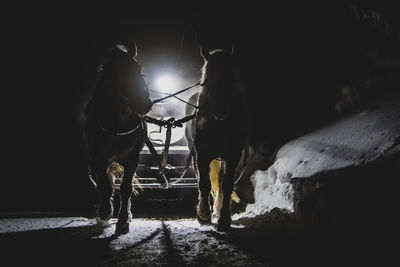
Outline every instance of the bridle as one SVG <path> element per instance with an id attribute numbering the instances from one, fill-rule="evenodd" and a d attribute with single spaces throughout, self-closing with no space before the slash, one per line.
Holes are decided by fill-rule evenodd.
<path id="1" fill-rule="evenodd" d="M 126 136 L 135 133 L 139 128 L 143 128 L 143 118 L 144 114 L 142 114 L 139 112 L 135 110 L 133 105 L 129 103 L 125 103 L 126 106 L 131 107 L 133 111 L 133 115 L 138 117 L 139 118 L 138 123 L 139 124 L 130 130 L 123 132 L 115 132 L 106 128 L 98 121 L 96 121 L 98 127 L 104 132 L 114 136 Z M 149 90 L 149 89 L 145 81 L 144 83 L 144 89 L 148 94 Z M 143 82 L 145 77 L 143 73 L 139 73 L 139 76 L 143 78 Z M 142 70 L 142 66 L 138 63 L 135 61 L 138 65 L 140 69 L 141 70 Z"/>

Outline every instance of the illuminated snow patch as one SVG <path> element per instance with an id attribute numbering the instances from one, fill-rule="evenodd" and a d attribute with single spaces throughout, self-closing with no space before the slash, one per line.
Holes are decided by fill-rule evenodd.
<path id="1" fill-rule="evenodd" d="M 255 189 L 254 191 L 255 203 L 248 205 L 243 213 L 233 215 L 231 219 L 236 220 L 245 217 L 254 217 L 268 212 L 274 208 L 278 208 L 293 211 L 293 189 L 289 181 L 292 176 L 285 167 L 288 159 L 282 158 L 276 161 L 267 171 L 257 171 L 250 177 Z"/>
<path id="2" fill-rule="evenodd" d="M 42 218 L 9 218 L 0 220 L 0 233 L 23 232 L 28 231 L 48 229 L 52 229 L 68 227 L 69 228 L 74 227 L 78 227 L 87 226 L 95 224 L 92 220 L 81 217 L 57 217 L 51 218 L 46 217 Z"/>

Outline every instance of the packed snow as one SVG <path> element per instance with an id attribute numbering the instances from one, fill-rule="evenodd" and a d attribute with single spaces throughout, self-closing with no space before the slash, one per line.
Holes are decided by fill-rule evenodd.
<path id="1" fill-rule="evenodd" d="M 250 178 L 255 189 L 254 191 L 255 203 L 247 205 L 246 210 L 242 213 L 233 215 L 231 219 L 236 220 L 245 217 L 253 217 L 264 214 L 270 211 L 274 208 L 278 208 L 290 211 L 293 211 L 293 190 L 290 182 L 291 174 L 285 167 L 287 163 L 287 159 L 279 159 L 265 171 L 256 171 Z"/>
<path id="2" fill-rule="evenodd" d="M 383 156 L 388 156 L 400 151 L 400 100 L 399 96 L 394 96 L 386 98 L 367 108 L 363 109 L 313 132 L 289 142 L 280 149 L 277 155 L 277 159 L 285 160 L 285 169 L 290 172 L 292 177 L 301 178 L 311 177 L 321 172 L 340 169 L 365 164 Z"/>
<path id="3" fill-rule="evenodd" d="M 294 140 L 286 144 L 278 151 L 275 162 L 265 171 L 256 171 L 250 179 L 255 189 L 254 191 L 255 203 L 247 206 L 244 212 L 233 216 L 234 220 L 246 217 L 253 217 L 267 213 L 274 208 L 278 208 L 289 211 L 293 211 L 293 189 L 290 182 L 291 178 L 307 178 L 315 176 L 322 172 L 341 169 L 365 164 L 381 157 L 390 155 L 400 151 L 400 96 L 392 96 L 381 100 L 371 106 L 358 111 L 315 131 Z"/>

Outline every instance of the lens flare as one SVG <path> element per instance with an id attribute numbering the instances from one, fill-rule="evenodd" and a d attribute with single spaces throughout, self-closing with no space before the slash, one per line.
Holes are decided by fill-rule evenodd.
<path id="1" fill-rule="evenodd" d="M 177 86 L 176 85 L 176 80 L 173 76 L 169 75 L 163 75 L 158 78 L 155 83 L 156 90 L 165 93 L 170 93 L 177 89 L 173 87 Z"/>

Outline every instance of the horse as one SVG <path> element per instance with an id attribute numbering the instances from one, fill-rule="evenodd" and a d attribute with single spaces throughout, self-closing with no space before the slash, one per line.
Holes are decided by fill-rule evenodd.
<path id="1" fill-rule="evenodd" d="M 120 209 L 117 213 L 118 220 L 116 226 L 116 234 L 124 234 L 129 232 L 129 222 L 132 216 L 130 208 L 131 195 L 133 191 L 132 183 L 139 159 L 139 153 L 143 149 L 147 132 L 147 128 L 141 117 L 151 109 L 152 105 L 142 72 L 142 66 L 136 61 L 137 51 L 136 43 L 132 42 L 129 46 L 116 45 L 111 48 L 104 62 L 99 69 L 100 74 L 92 97 L 88 103 L 85 110 L 86 120 L 85 134 L 89 153 L 89 177 L 94 181 L 100 196 L 97 211 L 97 215 L 103 220 L 109 220 L 113 214 L 113 196 L 114 192 L 113 183 L 115 176 L 122 176 L 120 190 L 121 198 Z M 117 171 L 113 171 L 117 165 Z"/>
<path id="2" fill-rule="evenodd" d="M 185 108 L 186 116 L 196 113 L 193 103 L 197 104 L 198 108 L 196 119 L 190 121 L 186 130 L 186 138 L 192 153 L 193 166 L 198 180 L 198 201 L 196 218 L 200 224 L 211 224 L 210 190 L 213 184 L 217 184 L 219 188 L 218 192 L 212 194 L 217 199 L 214 199 L 214 214 L 218 215 L 217 231 L 226 231 L 230 229 L 231 221 L 231 197 L 233 192 L 235 171 L 241 157 L 246 137 L 246 115 L 243 91 L 234 63 L 233 51 L 217 49 L 210 51 L 201 47 L 200 54 L 204 60 L 201 77 L 201 88 L 199 92 L 191 96 Z M 211 183 L 210 178 L 216 177 L 218 173 L 218 181 Z"/>

